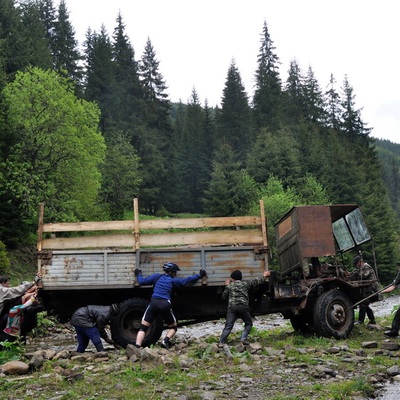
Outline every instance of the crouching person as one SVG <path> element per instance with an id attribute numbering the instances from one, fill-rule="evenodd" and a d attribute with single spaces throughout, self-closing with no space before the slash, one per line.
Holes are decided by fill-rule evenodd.
<path id="1" fill-rule="evenodd" d="M 105 327 L 110 324 L 111 318 L 117 315 L 120 310 L 119 304 L 112 304 L 111 306 L 93 305 L 89 305 L 85 307 L 78 308 L 73 314 L 71 318 L 71 323 L 74 327 L 76 331 L 78 343 L 77 352 L 81 353 L 85 352 L 90 340 L 93 344 L 98 352 L 105 351 L 102 343 L 101 338 L 105 340 L 108 344 L 114 344 L 111 338 L 108 337 Z"/>

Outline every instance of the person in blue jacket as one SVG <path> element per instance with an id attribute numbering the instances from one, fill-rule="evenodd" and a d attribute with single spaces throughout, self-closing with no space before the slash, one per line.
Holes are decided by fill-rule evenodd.
<path id="1" fill-rule="evenodd" d="M 181 270 L 176 263 L 168 262 L 163 265 L 163 273 L 159 273 L 153 274 L 147 277 L 143 277 L 140 268 L 134 271 L 137 281 L 141 285 L 154 285 L 153 293 L 149 304 L 143 316 L 139 330 L 136 339 L 136 347 L 141 349 L 146 332 L 151 324 L 159 314 L 161 316 L 169 328 L 166 335 L 161 344 L 164 348 L 169 349 L 171 346 L 171 340 L 176 333 L 177 329 L 177 322 L 171 306 L 171 294 L 173 289 L 185 286 L 195 282 L 206 275 L 206 271 L 202 268 L 199 273 L 185 278 L 176 278 L 176 273 Z"/>

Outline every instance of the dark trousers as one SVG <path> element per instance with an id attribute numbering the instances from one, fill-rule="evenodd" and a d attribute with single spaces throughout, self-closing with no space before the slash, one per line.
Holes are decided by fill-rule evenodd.
<path id="1" fill-rule="evenodd" d="M 360 305 L 359 308 L 359 321 L 363 323 L 367 314 L 369 321 L 369 322 L 375 324 L 375 319 L 373 311 L 369 306 L 370 305 Z"/>
<path id="2" fill-rule="evenodd" d="M 99 331 L 96 327 L 86 327 L 74 326 L 77 334 L 78 345 L 77 352 L 82 353 L 85 351 L 89 343 L 89 339 L 93 344 L 97 351 L 105 351 L 102 343 Z"/>
<path id="3" fill-rule="evenodd" d="M 392 323 L 392 331 L 394 331 L 398 333 L 400 328 L 400 308 L 398 308 L 394 316 Z"/>
<path id="4" fill-rule="evenodd" d="M 237 305 L 228 307 L 225 326 L 220 337 L 219 343 L 225 343 L 228 337 L 232 330 L 235 323 L 238 318 L 241 318 L 245 324 L 244 329 L 241 335 L 241 341 L 246 340 L 251 330 L 253 323 L 251 315 L 248 307 L 244 305 L 241 304 Z"/>

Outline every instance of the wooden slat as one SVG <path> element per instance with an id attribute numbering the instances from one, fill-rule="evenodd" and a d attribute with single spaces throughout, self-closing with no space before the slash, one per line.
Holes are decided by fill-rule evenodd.
<path id="1" fill-rule="evenodd" d="M 138 221 L 140 230 L 151 229 L 185 229 L 196 228 L 219 227 L 227 227 L 256 226 L 261 225 L 261 218 L 256 216 L 245 216 L 241 217 L 227 217 L 205 218 L 170 219 L 144 220 Z M 69 232 L 90 231 L 129 230 L 138 233 L 135 227 L 135 221 L 129 220 L 121 221 L 109 221 L 87 222 L 65 223 L 52 223 L 43 225 L 43 232 Z"/>
<path id="2" fill-rule="evenodd" d="M 134 221 L 130 220 L 125 220 L 123 221 L 108 221 L 86 222 L 64 223 L 52 223 L 43 225 L 43 232 L 69 232 L 90 231 L 123 230 L 134 230 Z"/>
<path id="3" fill-rule="evenodd" d="M 159 234 L 141 234 L 141 247 L 156 247 L 180 245 L 187 245 L 236 244 L 247 243 L 245 244 L 263 245 L 263 240 L 259 229 L 248 229 L 244 230 L 226 230 L 199 232 L 190 232 Z M 51 250 L 62 249 L 106 248 L 134 247 L 134 236 L 127 234 L 116 234 L 112 235 L 85 236 L 77 238 L 53 238 L 43 240 L 43 248 Z"/>
<path id="4" fill-rule="evenodd" d="M 43 224 L 44 218 L 44 203 L 40 203 L 39 207 L 38 224 L 38 229 L 37 246 L 37 250 L 40 251 L 41 251 L 42 247 L 42 242 L 43 234 L 44 222 Z"/>
<path id="5" fill-rule="evenodd" d="M 237 244 L 241 243 L 256 244 L 261 244 L 263 243 L 260 230 L 254 229 L 248 229 L 244 230 L 223 230 L 200 232 L 189 232 L 161 234 L 141 234 L 141 247 L 154 246 L 156 247 L 163 246 L 198 244 L 200 245 L 205 244 Z"/>
<path id="6" fill-rule="evenodd" d="M 112 235 L 106 235 L 86 236 L 67 238 L 52 238 L 43 240 L 43 249 L 53 250 L 60 249 L 76 249 L 95 248 L 99 248 L 128 247 L 133 248 L 134 244 L 134 236 L 127 234 L 114 234 Z"/>
<path id="7" fill-rule="evenodd" d="M 266 223 L 265 212 L 264 203 L 262 199 L 261 199 L 259 203 L 260 205 L 261 224 L 261 226 L 263 241 L 264 246 L 267 246 L 267 227 Z"/>
<path id="8" fill-rule="evenodd" d="M 243 216 L 241 217 L 225 217 L 203 218 L 168 219 L 158 220 L 146 220 L 140 221 L 140 229 L 169 229 L 173 228 L 182 229 L 196 228 L 219 227 L 233 227 L 250 226 L 261 225 L 261 221 L 260 217 L 254 216 Z"/>
<path id="9" fill-rule="evenodd" d="M 139 211 L 138 200 L 136 197 L 134 200 L 134 233 L 135 243 L 134 247 L 135 249 L 139 249 L 140 247 L 140 228 Z"/>

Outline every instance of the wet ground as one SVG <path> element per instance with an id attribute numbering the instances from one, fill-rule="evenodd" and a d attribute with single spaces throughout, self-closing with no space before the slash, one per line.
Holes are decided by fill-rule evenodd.
<path id="1" fill-rule="evenodd" d="M 50 337 L 39 339 L 27 344 L 28 351 L 34 351 L 39 348 L 46 349 L 51 349 L 57 351 L 65 350 L 76 351 L 76 343 L 74 329 L 66 327 L 64 330 L 55 333 Z M 216 321 L 202 323 L 186 327 L 182 327 L 178 329 L 177 336 L 181 338 L 198 338 L 212 336 L 218 336 L 223 329 L 225 320 L 223 319 Z M 272 314 L 265 316 L 257 317 L 254 322 L 254 327 L 260 330 L 267 330 L 276 327 L 288 324 L 288 320 L 286 320 L 279 314 Z M 393 308 L 400 303 L 400 295 L 390 297 L 370 305 L 373 310 L 376 317 L 381 317 L 389 315 L 393 312 Z M 396 400 L 400 398 L 400 382 L 395 382 L 387 385 L 378 400 Z M 232 332 L 241 331 L 243 328 L 243 323 L 237 323 Z M 104 343 L 105 347 L 111 349 L 112 347 Z"/>

